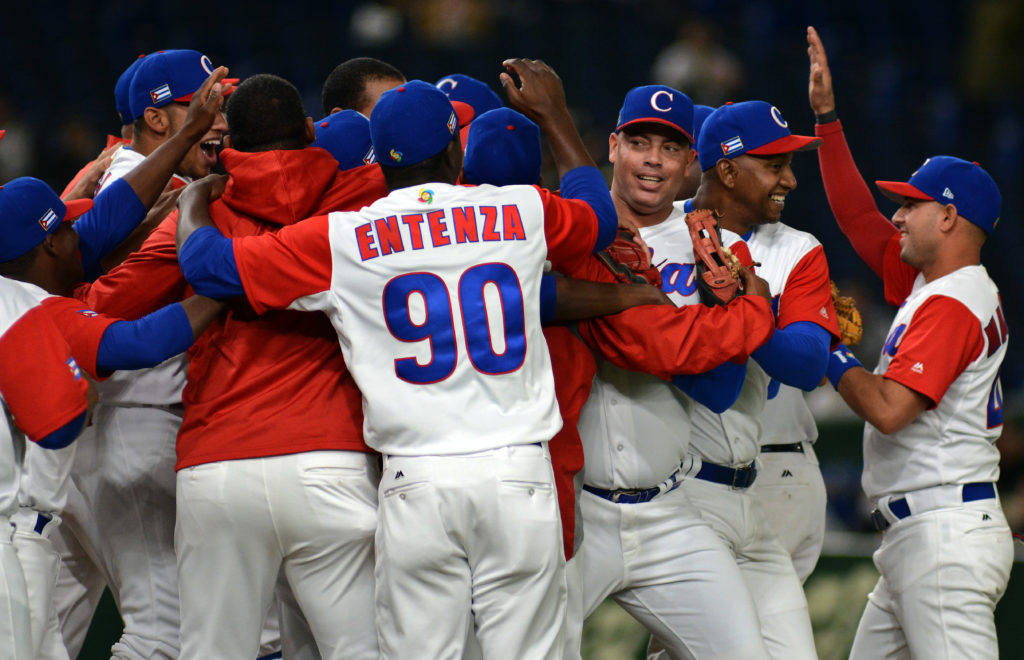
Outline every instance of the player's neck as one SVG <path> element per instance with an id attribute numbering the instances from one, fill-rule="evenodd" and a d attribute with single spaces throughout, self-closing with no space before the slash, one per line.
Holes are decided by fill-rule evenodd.
<path id="1" fill-rule="evenodd" d="M 693 199 L 693 209 L 709 209 L 715 212 L 716 219 L 720 227 L 741 236 L 745 235 L 760 223 L 753 219 L 747 218 L 747 212 L 733 204 L 729 196 L 718 191 L 702 185 L 698 190 Z"/>
<path id="2" fill-rule="evenodd" d="M 920 270 L 926 282 L 931 282 L 966 267 L 980 265 L 980 253 L 974 251 L 966 250 L 958 253 L 946 254 L 941 254 L 931 263 L 922 267 Z"/>
<path id="3" fill-rule="evenodd" d="M 639 227 L 646 227 L 653 226 L 665 221 L 672 212 L 674 206 L 670 205 L 665 208 L 649 213 L 644 213 L 637 210 L 632 207 L 625 201 L 616 195 L 613 190 L 612 198 L 617 214 L 621 221 L 631 221 L 634 226 Z"/>

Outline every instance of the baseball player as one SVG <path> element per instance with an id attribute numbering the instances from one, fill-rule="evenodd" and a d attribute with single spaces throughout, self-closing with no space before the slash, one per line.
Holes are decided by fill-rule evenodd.
<path id="1" fill-rule="evenodd" d="M 74 509 L 80 502 L 97 516 L 72 511 L 72 518 L 86 523 L 69 531 L 83 538 L 78 542 L 62 542 L 67 553 L 78 544 L 93 548 L 125 622 L 125 634 L 114 650 L 115 657 L 176 657 L 179 643 L 176 563 L 173 552 L 174 500 L 173 482 L 174 441 L 181 418 L 180 390 L 184 381 L 184 357 L 174 357 L 153 369 L 117 373 L 98 386 L 101 400 L 77 457 L 72 481 L 80 494 L 68 495 Z M 218 141 L 226 125 L 219 107 L 224 93 L 230 93 L 230 83 L 223 83 L 226 69 L 214 71 L 207 58 L 194 51 L 165 51 L 143 59 L 132 81 L 139 84 L 132 99 L 137 118 L 132 145 L 119 151 L 103 180 L 98 198 L 136 175 L 139 164 L 175 145 L 158 191 L 163 189 L 172 171 L 203 175 L 211 163 L 200 144 Z M 183 292 L 141 312 L 128 308 L 131 298 L 151 293 L 138 287 L 118 294 L 127 300 L 118 308 L 104 304 L 103 294 L 111 289 L 106 283 L 78 292 L 88 308 L 118 318 L 136 318 L 184 298 Z M 69 617 L 64 613 L 82 598 L 81 585 L 62 577 L 57 599 L 62 621 L 81 622 L 86 616 Z M 189 119 L 184 104 L 196 94 L 206 103 L 202 124 Z M 136 506 L 124 507 L 125 492 L 130 493 Z M 97 579 L 83 578 L 94 589 Z M 80 634 L 69 630 L 68 638 L 78 638 Z M 178 130 L 183 124 L 192 124 L 187 131 Z M 81 560 L 68 558 L 70 564 L 82 564 Z"/>
<path id="2" fill-rule="evenodd" d="M 18 554 L 12 543 L 14 526 L 9 519 L 18 512 L 18 494 L 25 437 L 45 448 L 53 449 L 70 445 L 85 424 L 90 404 L 91 387 L 72 356 L 66 342 L 50 316 L 40 308 L 37 296 L 30 285 L 0 276 L 0 362 L 5 366 L 0 372 L 0 404 L 3 408 L 3 418 L 0 422 L 0 525 L 3 529 L 0 539 L 0 645 L 12 660 L 34 660 L 37 656 L 33 649 L 27 587 Z"/>
<path id="3" fill-rule="evenodd" d="M 533 187 L 454 187 L 462 161 L 456 114 L 447 98 L 432 85 L 415 80 L 382 95 L 371 116 L 371 134 L 391 195 L 358 212 L 310 219 L 276 234 L 227 243 L 211 228 L 193 234 L 197 215 L 189 205 L 178 222 L 179 258 L 190 281 L 202 291 L 212 284 L 224 292 L 245 292 L 254 308 L 283 307 L 326 310 L 339 334 L 345 359 L 363 394 L 365 442 L 384 454 L 377 536 L 377 620 L 381 657 L 459 657 L 471 608 L 484 656 L 555 658 L 561 653 L 559 635 L 565 607 L 564 561 L 547 441 L 560 427 L 547 352 L 541 337 L 537 304 L 544 259 L 559 265 L 581 259 L 608 242 L 617 223 L 603 183 L 572 124 L 557 75 L 541 62 L 506 60 L 505 67 L 522 78 L 522 90 L 503 74 L 510 97 L 548 132 L 562 179 L 562 198 Z M 224 270 L 208 257 L 225 249 L 234 251 L 237 268 Z M 504 310 L 502 325 L 487 321 L 495 303 Z M 331 274 L 344 272 L 344 286 Z"/>
<path id="4" fill-rule="evenodd" d="M 607 320 L 584 325 L 580 333 L 599 354 L 598 372 L 579 424 L 586 460 L 581 506 L 585 534 L 577 558 L 581 569 L 584 613 L 588 615 L 609 595 L 662 641 L 672 657 L 767 658 L 754 608 L 732 555 L 679 488 L 687 452 L 694 401 L 689 395 L 665 381 L 691 361 L 701 372 L 730 359 L 741 360 L 769 337 L 774 323 L 767 311 L 767 286 L 758 289 L 765 297 L 750 294 L 722 309 L 716 329 L 693 327 L 698 331 L 677 333 L 676 325 L 643 319 L 648 308 L 636 308 L 618 316 L 643 328 L 637 335 L 648 338 L 644 346 L 618 346 L 611 332 L 593 335 Z M 663 86 L 644 86 L 627 92 L 615 132 L 609 137 L 609 159 L 614 167 L 611 192 L 619 217 L 639 226 L 642 238 L 653 251 L 653 261 L 669 260 L 661 269 L 665 292 L 676 303 L 684 302 L 692 268 L 693 250 L 682 207 L 672 203 L 694 153 L 691 148 L 693 105 L 683 93 Z M 699 378 L 680 384 L 709 404 L 726 407 L 736 398 L 731 383 L 719 384 Z M 730 328 L 729 318 L 741 320 L 740 305 L 761 307 L 760 324 L 743 330 Z M 740 382 L 742 365 L 726 365 L 734 371 L 724 380 Z M 708 340 L 695 348 L 686 342 L 703 335 Z M 689 264 L 690 271 L 680 274 L 681 264 Z"/>
<path id="5" fill-rule="evenodd" d="M 344 110 L 354 110 L 368 118 L 374 106 L 383 93 L 405 82 L 406 78 L 397 68 L 385 62 L 369 57 L 359 57 L 347 60 L 336 66 L 325 81 L 321 92 L 323 111 L 326 116 Z"/>
<path id="6" fill-rule="evenodd" d="M 49 215 L 67 220 L 91 206 L 91 200 L 83 200 L 67 208 L 45 183 L 25 176 L 0 187 L 0 223 L 8 240 L 1 255 L 0 270 L 12 278 L 31 283 L 43 308 L 60 326 L 80 366 L 96 380 L 115 370 L 151 366 L 185 350 L 221 307 L 208 299 L 192 298 L 180 306 L 168 307 L 138 321 L 122 322 L 96 314 L 74 298 L 49 294 L 69 293 L 83 271 L 75 240 L 90 227 L 85 220 L 76 232 L 69 222 L 51 222 L 46 230 L 38 220 Z M 10 518 L 17 529 L 13 540 L 26 576 L 31 605 L 33 652 L 44 657 L 68 657 L 61 643 L 52 593 L 60 562 L 48 539 L 60 522 L 66 496 L 67 480 L 74 454 L 73 447 L 52 452 L 29 446 L 26 452 L 19 492 L 19 510 Z"/>
<path id="7" fill-rule="evenodd" d="M 732 551 L 757 609 L 766 646 L 773 658 L 816 657 L 806 601 L 788 553 L 778 540 L 756 497 L 748 491 L 759 472 L 754 462 L 759 453 L 760 417 L 768 397 L 769 377 L 809 390 L 815 388 L 822 378 L 832 338 L 838 336 L 824 252 L 815 238 L 779 222 L 786 196 L 797 186 L 790 165 L 794 152 L 816 147 L 820 140 L 792 134 L 778 109 L 760 100 L 721 106 L 703 122 L 698 147 L 703 180 L 693 200 L 684 203 L 684 208 L 715 208 L 720 226 L 745 238 L 753 259 L 762 264 L 757 271 L 770 283 L 776 315 L 776 331 L 768 342 L 753 353 L 738 400 L 725 412 L 713 411 L 700 404 L 694 410 L 690 448 L 693 465 L 682 489 Z"/>
<path id="8" fill-rule="evenodd" d="M 1002 197 L 994 181 L 978 164 L 947 156 L 932 156 L 906 182 L 877 181 L 878 188 L 901 205 L 889 222 L 878 210 L 852 159 L 836 115 L 830 74 L 820 38 L 809 28 L 812 107 L 819 121 L 815 132 L 824 139 L 819 159 L 828 199 L 839 225 L 863 260 L 882 278 L 887 302 L 899 307 L 874 372 L 867 372 L 843 345 L 830 356 L 828 378 L 849 406 L 865 420 L 863 490 L 876 507 L 872 518 L 884 535 L 873 560 L 881 575 L 869 598 L 855 636 L 850 658 L 907 657 L 999 657 L 993 610 L 1005 590 L 1013 560 L 1012 538 L 994 486 L 999 474 L 999 452 L 995 444 L 1002 427 L 1002 393 L 998 374 L 1007 348 L 1008 330 L 996 287 L 980 263 L 980 249 L 998 221 Z"/>

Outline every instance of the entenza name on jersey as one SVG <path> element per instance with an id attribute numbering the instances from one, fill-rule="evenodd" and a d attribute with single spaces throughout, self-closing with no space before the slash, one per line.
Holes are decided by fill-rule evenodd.
<path id="1" fill-rule="evenodd" d="M 441 209 L 422 213 L 388 216 L 355 227 L 356 240 L 361 259 L 365 261 L 379 257 L 402 252 L 408 249 L 419 250 L 429 246 L 435 248 L 455 244 L 500 241 L 525 241 L 526 235 L 519 208 L 514 203 L 500 206 L 470 206 Z"/>

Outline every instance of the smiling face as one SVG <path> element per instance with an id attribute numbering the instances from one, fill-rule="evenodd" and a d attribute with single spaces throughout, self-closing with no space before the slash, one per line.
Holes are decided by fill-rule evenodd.
<path id="1" fill-rule="evenodd" d="M 210 129 L 186 154 L 175 170 L 179 174 L 195 179 L 201 178 L 209 174 L 218 161 L 217 151 L 228 126 L 222 111 L 218 111 L 216 118 Z M 184 125 L 188 110 L 188 104 L 175 102 L 163 107 L 167 112 L 170 129 L 168 135 L 173 135 Z"/>
<path id="2" fill-rule="evenodd" d="M 732 194 L 738 206 L 746 211 L 746 224 L 753 225 L 779 222 L 784 208 L 786 197 L 798 184 L 791 168 L 793 152 L 768 156 L 742 155 L 732 160 L 739 173 Z"/>
<path id="3" fill-rule="evenodd" d="M 941 233 L 937 229 L 946 212 L 946 207 L 938 202 L 930 200 L 920 200 L 907 198 L 891 219 L 900 232 L 901 260 L 913 267 L 922 270 L 929 266 L 936 252 Z"/>
<path id="4" fill-rule="evenodd" d="M 628 213 L 639 226 L 654 225 L 668 217 L 687 170 L 695 155 L 687 139 L 679 132 L 665 125 L 654 123 L 632 125 L 624 128 L 618 133 L 611 133 L 609 140 L 609 160 L 614 166 L 611 193 L 620 214 Z"/>

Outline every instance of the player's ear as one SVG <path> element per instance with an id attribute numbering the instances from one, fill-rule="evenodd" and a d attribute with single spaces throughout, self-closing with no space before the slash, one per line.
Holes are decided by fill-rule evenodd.
<path id="1" fill-rule="evenodd" d="M 942 215 L 939 220 L 939 225 L 940 229 L 943 233 L 947 233 L 953 230 L 957 224 L 959 220 L 967 220 L 962 218 L 959 218 L 957 209 L 955 205 L 951 203 L 943 205 Z"/>
<path id="2" fill-rule="evenodd" d="M 692 165 L 698 154 L 696 150 L 692 144 L 689 148 L 689 153 L 686 161 L 686 165 L 684 169 L 688 169 Z"/>
<path id="3" fill-rule="evenodd" d="M 723 185 L 730 189 L 736 186 L 739 171 L 732 159 L 722 158 L 716 163 L 715 168 L 719 179 Z"/>
<path id="4" fill-rule="evenodd" d="M 316 139 L 314 123 L 313 119 L 308 116 L 305 119 L 305 124 L 304 128 L 306 144 L 307 146 L 313 143 Z"/>
<path id="5" fill-rule="evenodd" d="M 151 107 L 147 107 L 144 112 L 143 118 L 148 129 L 152 132 L 158 134 L 163 134 L 169 131 L 170 127 L 169 119 L 167 113 L 162 109 Z"/>
<path id="6" fill-rule="evenodd" d="M 613 132 L 609 134 L 609 162 L 614 164 L 615 160 L 615 154 L 617 147 L 619 136 L 617 133 Z"/>

